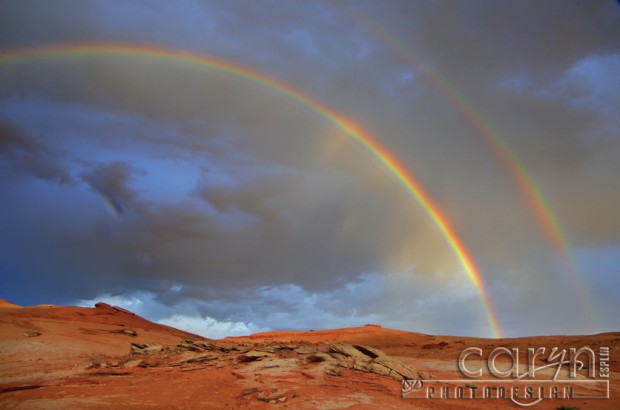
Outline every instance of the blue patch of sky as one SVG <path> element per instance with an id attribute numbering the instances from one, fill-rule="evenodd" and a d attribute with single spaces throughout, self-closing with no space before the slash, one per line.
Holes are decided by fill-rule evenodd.
<path id="1" fill-rule="evenodd" d="M 607 117 L 613 117 L 617 118 L 618 108 L 620 105 L 620 76 L 617 75 L 620 71 L 620 54 L 604 56 L 593 56 L 579 61 L 567 72 L 561 82 L 569 86 L 573 85 L 579 87 L 577 92 L 571 97 L 571 102 L 579 107 L 590 108 L 594 109 Z"/>
<path id="2" fill-rule="evenodd" d="M 617 118 L 617 108 L 620 104 L 620 78 L 617 74 L 620 70 L 620 54 L 588 56 L 574 64 L 552 83 L 544 84 L 538 84 L 536 79 L 526 72 L 513 73 L 499 77 L 494 83 L 496 88 L 508 91 L 518 95 L 530 95 L 542 99 L 549 99 L 567 102 L 579 109 L 594 110 L 607 119 Z"/>

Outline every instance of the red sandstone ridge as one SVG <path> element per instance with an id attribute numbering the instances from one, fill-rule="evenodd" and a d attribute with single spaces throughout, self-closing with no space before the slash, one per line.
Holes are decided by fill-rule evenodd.
<path id="1" fill-rule="evenodd" d="M 620 332 L 586 336 L 553 336 L 497 340 L 428 335 L 383 328 L 377 325 L 331 330 L 303 331 L 278 331 L 214 341 L 169 327 L 153 323 L 124 309 L 100 303 L 93 308 L 46 306 L 20 307 L 0 299 L 0 408 L 23 409 L 100 409 L 113 407 L 121 409 L 158 408 L 164 409 L 275 408 L 339 409 L 344 408 L 389 409 L 412 408 L 421 409 L 482 408 L 511 409 L 520 408 L 508 400 L 405 400 L 401 398 L 401 378 L 418 378 L 431 383 L 433 379 L 463 379 L 456 366 L 456 358 L 465 347 L 478 347 L 487 352 L 500 345 L 525 351 L 529 347 L 566 348 L 588 346 L 593 349 L 610 347 L 610 400 L 546 400 L 531 408 L 540 409 L 556 409 L 562 405 L 588 409 L 620 409 L 620 389 L 617 357 L 620 346 Z"/>
<path id="2" fill-rule="evenodd" d="M 16 305 L 7 301 L 4 299 L 0 299 L 0 308 L 17 308 L 21 306 L 17 305 Z"/>

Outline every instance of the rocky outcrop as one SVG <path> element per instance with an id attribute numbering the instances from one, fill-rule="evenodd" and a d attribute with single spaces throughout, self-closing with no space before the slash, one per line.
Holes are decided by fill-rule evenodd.
<path id="1" fill-rule="evenodd" d="M 135 337 L 139 334 L 133 329 L 129 328 L 126 328 L 122 329 L 112 330 L 111 333 L 118 334 L 126 335 L 128 336 Z"/>
<path id="2" fill-rule="evenodd" d="M 329 348 L 329 356 L 335 359 L 338 366 L 389 377 L 401 381 L 404 379 L 413 379 L 428 378 L 428 375 L 423 375 L 396 359 L 387 355 L 379 349 L 373 348 L 368 346 L 343 344 L 333 344 Z M 313 355 L 309 360 L 317 360 L 321 361 L 325 360 L 326 356 L 321 356 Z"/>
<path id="3" fill-rule="evenodd" d="M 274 353 L 267 352 L 256 350 L 251 350 L 247 352 L 242 354 L 238 357 L 238 361 L 241 362 L 248 362 L 269 358 L 275 357 Z"/>
<path id="4" fill-rule="evenodd" d="M 101 309 L 105 309 L 118 312 L 124 313 L 128 315 L 135 316 L 135 313 L 132 312 L 128 310 L 117 306 L 113 306 L 108 304 L 104 302 L 99 302 L 95 304 L 95 308 Z"/>
<path id="5" fill-rule="evenodd" d="M 266 402 L 273 404 L 285 402 L 288 398 L 296 396 L 290 390 L 274 388 L 272 389 L 265 390 L 258 392 L 257 397 L 258 400 Z"/>
<path id="6" fill-rule="evenodd" d="M 191 371 L 212 366 L 219 368 L 234 366 L 234 374 L 243 379 L 243 366 L 255 366 L 260 365 L 261 369 L 275 371 L 280 368 L 283 373 L 292 366 L 306 372 L 317 372 L 332 376 L 343 376 L 342 370 L 346 369 L 379 375 L 399 381 L 406 379 L 429 379 L 429 375 L 419 372 L 397 359 L 389 356 L 380 350 L 369 346 L 341 343 L 333 344 L 300 342 L 296 343 L 243 343 L 226 345 L 200 340 L 187 339 L 174 346 L 165 346 L 130 343 L 130 354 L 123 363 L 117 363 L 118 367 L 132 368 L 137 367 L 179 367 L 184 371 Z M 280 401 L 280 397 L 269 396 L 264 401 Z"/>

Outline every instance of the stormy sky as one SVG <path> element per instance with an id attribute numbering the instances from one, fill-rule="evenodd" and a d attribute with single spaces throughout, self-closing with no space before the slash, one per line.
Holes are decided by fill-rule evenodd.
<path id="1" fill-rule="evenodd" d="M 157 321 L 215 338 L 274 329 L 319 329 L 379 323 L 387 327 L 436 334 L 491 336 L 492 332 L 480 295 L 453 250 L 422 205 L 399 182 L 395 176 L 332 121 L 302 102 L 251 78 L 178 59 L 117 52 L 43 55 L 13 59 L 6 57 L 17 50 L 82 43 L 148 47 L 215 58 L 286 85 L 366 131 L 390 151 L 429 194 L 480 268 L 492 306 L 504 335 L 569 334 L 619 331 L 620 243 L 620 7 L 615 1 L 254 1 L 1 1 L 0 8 L 0 248 L 1 297 L 23 305 L 43 303 L 87 305 L 103 300 Z M 546 205 L 546 220 L 556 222 L 563 249 L 532 205 L 533 186 Z M 503 143 L 513 168 L 489 141 Z M 515 176 L 515 168 L 531 178 L 529 186 Z"/>

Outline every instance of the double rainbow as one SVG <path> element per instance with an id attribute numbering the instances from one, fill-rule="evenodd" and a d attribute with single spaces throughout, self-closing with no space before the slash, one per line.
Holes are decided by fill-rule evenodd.
<path id="1" fill-rule="evenodd" d="M 351 121 L 345 119 L 328 107 L 290 86 L 251 69 L 221 59 L 193 53 L 157 47 L 138 45 L 90 43 L 69 44 L 5 51 L 0 54 L 0 64 L 4 64 L 31 59 L 39 59 L 53 57 L 64 57 L 86 55 L 123 55 L 156 60 L 172 60 L 184 63 L 193 64 L 232 74 L 238 77 L 261 85 L 293 100 L 315 112 L 338 127 L 355 141 L 393 175 L 393 176 L 422 207 L 440 231 L 476 289 L 484 306 L 490 328 L 494 337 L 502 337 L 497 318 L 486 289 L 483 277 L 471 254 L 457 234 L 439 207 L 431 198 L 422 186 L 393 153 L 386 148 L 373 136 Z"/>
<path id="2" fill-rule="evenodd" d="M 344 15 L 348 16 L 366 30 L 381 43 L 405 61 L 418 70 L 425 80 L 444 96 L 465 121 L 483 138 L 514 182 L 525 199 L 540 228 L 550 245 L 561 259 L 563 271 L 582 313 L 588 321 L 597 316 L 594 311 L 586 285 L 581 278 L 577 264 L 572 254 L 570 241 L 557 216 L 553 210 L 540 187 L 520 159 L 502 138 L 482 117 L 472 105 L 468 104 L 466 100 L 450 82 L 435 70 L 431 68 L 410 48 L 397 39 L 369 16 L 362 15 L 355 11 L 338 7 L 330 2 L 331 7 Z"/>

